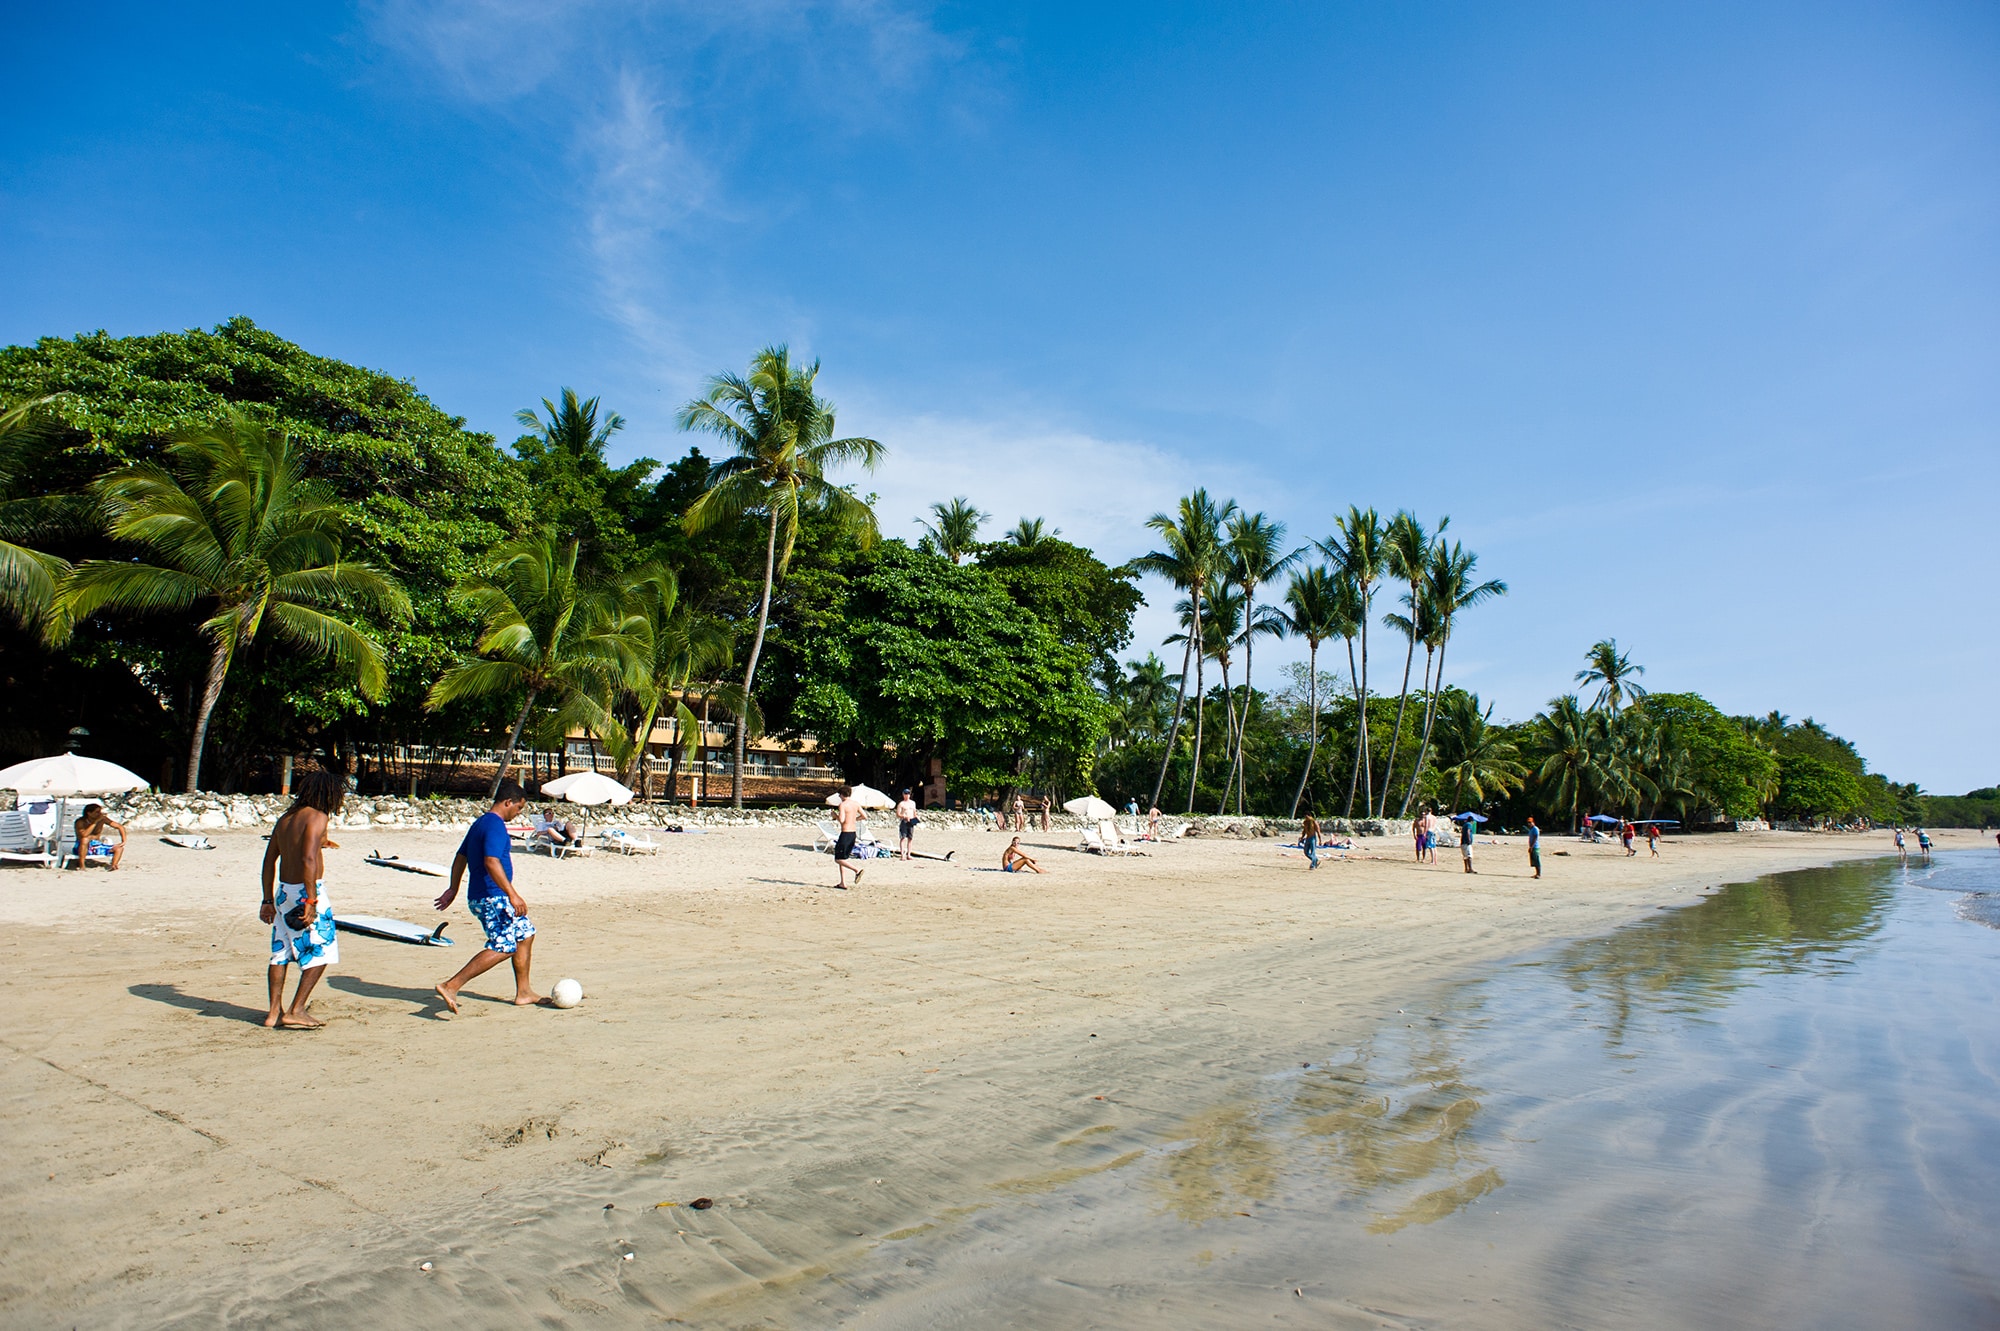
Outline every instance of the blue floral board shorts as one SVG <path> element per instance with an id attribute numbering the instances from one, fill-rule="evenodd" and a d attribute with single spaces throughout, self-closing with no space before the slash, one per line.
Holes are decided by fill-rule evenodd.
<path id="1" fill-rule="evenodd" d="M 467 905 L 481 924 L 486 936 L 486 948 L 506 955 L 514 953 L 520 943 L 535 935 L 536 930 L 530 919 L 515 913 L 506 895 L 497 893 L 492 896 L 469 898 Z"/>
<path id="2" fill-rule="evenodd" d="M 274 898 L 276 917 L 272 925 L 271 966 L 280 966 L 295 963 L 305 969 L 337 963 L 338 953 L 336 925 L 330 902 L 322 883 L 317 890 L 318 913 L 303 930 L 292 930 L 283 917 L 304 899 L 306 892 L 303 884 L 277 883 Z"/>

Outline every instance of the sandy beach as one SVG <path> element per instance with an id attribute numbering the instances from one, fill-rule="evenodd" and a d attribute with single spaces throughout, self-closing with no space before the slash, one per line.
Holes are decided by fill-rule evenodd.
<path id="1" fill-rule="evenodd" d="M 1398 997 L 1478 963 L 1601 931 L 1760 873 L 1888 853 L 1888 835 L 1741 834 L 1670 839 L 1659 860 L 1567 839 L 1545 840 L 1545 879 L 1531 882 L 1518 839 L 1480 846 L 1474 878 L 1445 850 L 1435 868 L 1410 864 L 1405 841 L 1379 839 L 1313 873 L 1270 840 L 1187 842 L 1118 861 L 1074 853 L 1071 833 L 1029 833 L 1046 876 L 992 872 L 1005 839 L 979 831 L 925 835 L 957 863 L 872 861 L 858 891 L 832 891 L 833 865 L 794 830 L 765 826 L 668 837 L 657 857 L 519 861 L 519 882 L 537 923 L 536 982 L 580 978 L 587 1001 L 570 1012 L 511 1008 L 504 968 L 473 984 L 459 1016 L 446 1018 L 430 990 L 478 947 L 477 924 L 457 905 L 446 950 L 341 935 L 341 959 L 318 990 L 314 1033 L 262 1029 L 268 931 L 257 921 L 259 836 L 226 833 L 205 853 L 136 836 L 121 873 L 0 872 L 5 1037 L 1 1318 L 11 1325 L 335 1324 L 569 1324 L 823 1325 L 814 1291 L 884 1243 L 1100 1168 L 1191 1130 L 1178 1075 L 1197 1062 L 1226 1080 L 1394 1010 Z M 431 922 L 440 881 L 365 865 L 369 850 L 446 862 L 457 838 L 433 832 L 346 832 L 328 864 L 335 910 Z M 1945 832 L 1942 847 L 1992 842 Z"/>

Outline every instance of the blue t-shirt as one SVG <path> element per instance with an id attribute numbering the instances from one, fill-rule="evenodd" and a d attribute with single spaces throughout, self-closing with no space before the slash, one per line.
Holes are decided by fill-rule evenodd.
<path id="1" fill-rule="evenodd" d="M 1538 826 L 1530 825 L 1527 830 L 1527 843 L 1530 850 L 1538 849 L 1540 837 L 1540 830 Z"/>
<path id="2" fill-rule="evenodd" d="M 512 878 L 511 843 L 504 821 L 496 814 L 490 811 L 476 819 L 469 829 L 459 849 L 466 859 L 469 873 L 468 899 L 473 900 L 502 895 L 502 890 L 488 875 L 484 860 L 489 856 L 498 859 L 510 882 Z"/>

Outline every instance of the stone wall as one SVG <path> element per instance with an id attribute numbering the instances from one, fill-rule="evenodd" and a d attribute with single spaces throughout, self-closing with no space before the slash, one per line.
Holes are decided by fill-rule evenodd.
<path id="1" fill-rule="evenodd" d="M 116 819 L 136 832 L 210 832 L 268 828 L 289 804 L 288 798 L 274 795 L 169 795 L 147 794 L 108 797 L 103 801 Z M 821 806 L 735 811 L 725 808 L 633 803 L 616 809 L 557 806 L 594 824 L 634 827 L 687 826 L 804 826 L 831 817 L 832 809 Z M 388 795 L 350 798 L 332 824 L 341 829 L 382 828 L 447 829 L 464 827 L 486 809 L 483 800 L 434 798 L 416 799 Z M 1302 823 L 1292 819 L 1164 816 L 1163 825 L 1170 828 L 1189 821 L 1188 837 L 1208 839 L 1296 838 Z M 1328 835 L 1409 837 L 1408 821 L 1328 819 L 1322 825 Z M 926 827 L 961 830 L 983 826 L 977 815 L 962 811 L 925 810 L 922 816 Z M 1086 824 L 1061 813 L 1052 819 L 1053 828 L 1077 832 Z M 870 821 L 892 822 L 884 810 Z M 1132 819 L 1121 815 L 1120 826 L 1130 830 Z"/>

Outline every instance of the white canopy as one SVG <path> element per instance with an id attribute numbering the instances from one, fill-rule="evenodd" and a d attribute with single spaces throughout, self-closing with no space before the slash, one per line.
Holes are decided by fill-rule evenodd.
<path id="1" fill-rule="evenodd" d="M 119 765 L 73 753 L 64 753 L 17 764 L 0 771 L 0 789 L 12 789 L 23 795 L 53 796 L 102 795 L 147 790 L 151 783 Z"/>
<path id="2" fill-rule="evenodd" d="M 566 775 L 541 786 L 541 793 L 586 806 L 628 804 L 634 797 L 634 791 L 613 779 L 592 771 L 583 771 Z"/>
<path id="3" fill-rule="evenodd" d="M 896 801 L 886 794 L 867 785 L 861 784 L 852 787 L 852 798 L 864 809 L 894 808 Z M 828 795 L 826 802 L 829 806 L 837 806 L 842 802 L 839 793 Z"/>
<path id="4" fill-rule="evenodd" d="M 1093 795 L 1071 800 L 1062 805 L 1065 811 L 1087 821 L 1099 821 L 1114 818 L 1116 811 L 1110 804 Z"/>

